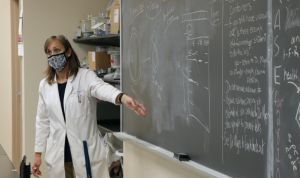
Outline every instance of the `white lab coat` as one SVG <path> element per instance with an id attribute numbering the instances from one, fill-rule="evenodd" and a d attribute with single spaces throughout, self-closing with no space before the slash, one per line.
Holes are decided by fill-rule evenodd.
<path id="1" fill-rule="evenodd" d="M 39 89 L 39 97 L 36 120 L 36 129 L 35 152 L 45 152 L 45 161 L 48 168 L 49 178 L 65 178 L 64 161 L 64 156 L 65 138 L 67 133 L 67 135 L 70 146 L 76 178 L 87 178 L 85 163 L 83 140 L 87 141 L 89 157 L 90 158 L 91 170 L 93 178 L 109 178 L 107 162 L 105 156 L 105 149 L 97 128 L 96 111 L 96 98 L 114 103 L 116 98 L 120 91 L 98 78 L 92 70 L 82 69 L 80 68 L 76 77 L 70 77 L 67 82 L 64 98 L 64 107 L 66 122 L 64 120 L 60 102 L 60 100 L 57 83 L 49 85 L 45 79 L 40 82 Z M 81 103 L 78 102 L 78 95 L 81 95 Z"/>

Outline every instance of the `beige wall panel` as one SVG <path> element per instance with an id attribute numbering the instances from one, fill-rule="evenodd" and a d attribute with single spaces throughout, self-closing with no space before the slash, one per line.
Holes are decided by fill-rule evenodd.
<path id="1" fill-rule="evenodd" d="M 25 153 L 28 157 L 28 161 L 32 162 L 34 157 L 35 127 L 35 120 L 37 108 L 38 96 L 38 89 L 39 83 L 44 77 L 43 73 L 47 66 L 47 59 L 43 49 L 45 40 L 52 35 L 63 34 L 68 38 L 77 54 L 79 58 L 87 56 L 89 50 L 95 50 L 95 46 L 86 45 L 73 43 L 72 39 L 76 37 L 76 29 L 80 24 L 79 20 L 87 18 L 87 14 L 93 14 L 93 16 L 98 16 L 99 12 L 104 12 L 107 6 L 108 0 L 51 0 L 46 1 L 27 0 L 23 2 L 24 18 L 23 17 L 24 52 L 23 77 L 23 87 L 24 91 L 23 102 L 24 131 L 25 135 L 25 147 L 24 149 Z M 42 165 L 41 170 L 44 176 L 42 177 L 48 177 L 45 162 L 43 162 Z"/>
<path id="2" fill-rule="evenodd" d="M 21 57 L 22 63 L 21 61 L 22 75 L 21 73 L 22 79 L 21 78 L 22 82 L 22 90 L 21 94 L 22 100 L 21 98 L 22 102 L 22 156 L 25 155 L 25 99 L 24 101 L 25 97 L 25 90 L 24 86 L 23 88 L 25 79 L 24 76 L 24 57 Z M 23 10 L 23 0 L 20 0 L 20 10 Z"/>
<path id="3" fill-rule="evenodd" d="M 6 1 L 2 0 L 0 4 L 0 22 L 1 20 L 0 37 L 1 60 L 0 81 L 1 85 L 0 92 L 0 114 L 1 112 L 0 121 L 0 143 L 3 147 L 11 160 L 12 158 L 12 80 L 12 73 L 11 68 L 12 70 L 11 59 L 11 30 L 10 15 L 11 17 L 10 10 L 10 1 Z"/>
<path id="4" fill-rule="evenodd" d="M 129 142 L 124 142 L 124 172 L 125 178 L 208 178 L 193 170 L 182 166 L 180 163 L 175 163 L 163 157 L 162 157 L 155 153 L 145 149 L 139 145 Z"/>

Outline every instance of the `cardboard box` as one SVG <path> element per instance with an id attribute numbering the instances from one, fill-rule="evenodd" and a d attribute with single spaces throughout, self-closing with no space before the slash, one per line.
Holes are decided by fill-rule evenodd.
<path id="1" fill-rule="evenodd" d="M 89 65 L 89 69 L 95 70 L 96 69 L 101 69 L 106 70 L 111 67 L 110 59 L 110 55 L 108 55 L 106 51 L 102 52 L 89 51 L 88 53 Z"/>
<path id="2" fill-rule="evenodd" d="M 118 34 L 118 33 L 120 29 L 120 5 L 113 5 L 111 8 L 111 22 L 110 33 L 113 34 Z"/>
<path id="3" fill-rule="evenodd" d="M 119 5 L 120 4 L 120 0 L 115 0 L 115 5 Z"/>

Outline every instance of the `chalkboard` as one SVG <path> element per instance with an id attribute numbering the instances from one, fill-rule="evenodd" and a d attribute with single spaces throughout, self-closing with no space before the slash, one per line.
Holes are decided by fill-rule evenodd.
<path id="1" fill-rule="evenodd" d="M 300 66 L 300 50 L 299 52 L 300 44 L 300 1 L 296 0 L 288 1 L 274 1 L 272 13 L 273 13 L 273 24 L 272 28 L 273 32 L 273 85 L 274 85 L 272 93 L 273 97 L 274 135 L 274 177 L 300 177 L 300 103 L 299 105 L 300 97 L 300 82 L 298 70 Z"/>
<path id="2" fill-rule="evenodd" d="M 122 90 L 142 103 L 147 109 L 147 116 L 143 118 L 139 117 L 125 107 L 122 112 L 122 128 L 124 132 L 173 152 L 180 152 L 188 154 L 192 160 L 213 169 L 233 177 L 245 178 L 298 177 L 300 166 L 300 138 L 300 80 L 298 76 L 298 67 L 300 63 L 297 45 L 300 43 L 300 0 L 295 0 L 189 0 L 128 0 L 121 1 Z"/>

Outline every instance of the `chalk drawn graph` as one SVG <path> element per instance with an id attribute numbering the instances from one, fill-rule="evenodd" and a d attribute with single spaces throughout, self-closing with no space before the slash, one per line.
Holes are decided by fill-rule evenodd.
<path id="1" fill-rule="evenodd" d="M 205 36 L 193 37 L 193 25 L 190 23 L 204 20 L 208 20 L 208 11 L 202 10 L 181 15 L 182 19 L 181 23 L 187 22 L 186 31 L 185 35 L 187 35 L 187 52 L 186 59 L 188 67 L 182 71 L 181 71 L 187 81 L 188 85 L 184 85 L 184 89 L 188 88 L 187 89 L 187 98 L 184 98 L 184 102 L 187 105 L 183 107 L 185 111 L 187 108 L 188 115 L 186 119 L 189 125 L 190 120 L 193 119 L 200 123 L 205 129 L 210 134 L 210 95 L 209 60 L 209 36 Z"/>
<path id="2" fill-rule="evenodd" d="M 205 36 L 201 37 L 191 38 L 188 35 L 187 40 L 187 54 L 186 58 L 188 65 L 187 75 L 183 73 L 185 77 L 188 82 L 187 90 L 188 96 L 187 100 L 188 108 L 188 120 L 193 119 L 200 123 L 206 130 L 206 131 L 210 133 L 210 92 L 209 69 L 209 37 Z"/>
<path id="3" fill-rule="evenodd" d="M 187 63 L 187 68 L 181 70 L 182 73 L 186 82 L 183 83 L 185 89 L 184 106 L 184 110 L 187 115 L 187 122 L 194 120 L 204 127 L 207 132 L 210 133 L 210 93 L 209 70 L 209 36 L 204 36 L 193 38 L 193 27 L 191 23 L 194 22 L 206 20 L 211 20 L 209 13 L 212 12 L 205 10 L 201 10 L 193 12 L 179 15 L 181 16 L 170 15 L 172 11 L 170 11 L 169 17 L 165 31 L 165 33 L 172 22 L 179 19 L 181 17 L 181 23 L 187 23 L 186 31 L 187 39 L 187 54 L 185 59 Z M 158 72 L 160 63 L 160 59 L 157 46 L 158 44 L 158 35 L 156 31 L 153 31 L 150 37 L 150 43 L 151 47 L 150 56 L 146 56 L 149 58 L 144 59 L 141 54 L 140 36 L 136 28 L 132 28 L 130 32 L 130 40 L 128 48 L 129 70 L 132 82 L 136 85 L 139 83 L 141 76 L 141 65 L 151 61 L 154 74 Z M 159 16 L 162 10 L 161 7 L 161 0 L 154 1 L 147 1 L 145 6 L 140 6 L 135 12 L 133 16 L 132 21 L 134 20 L 136 16 L 144 12 L 147 18 L 152 20 Z M 154 84 L 158 94 L 158 97 L 161 101 L 162 88 L 153 77 L 152 82 Z M 213 20 L 215 21 L 210 22 L 215 25 L 218 25 L 218 19 Z M 219 14 L 218 10 L 215 14 Z"/>

